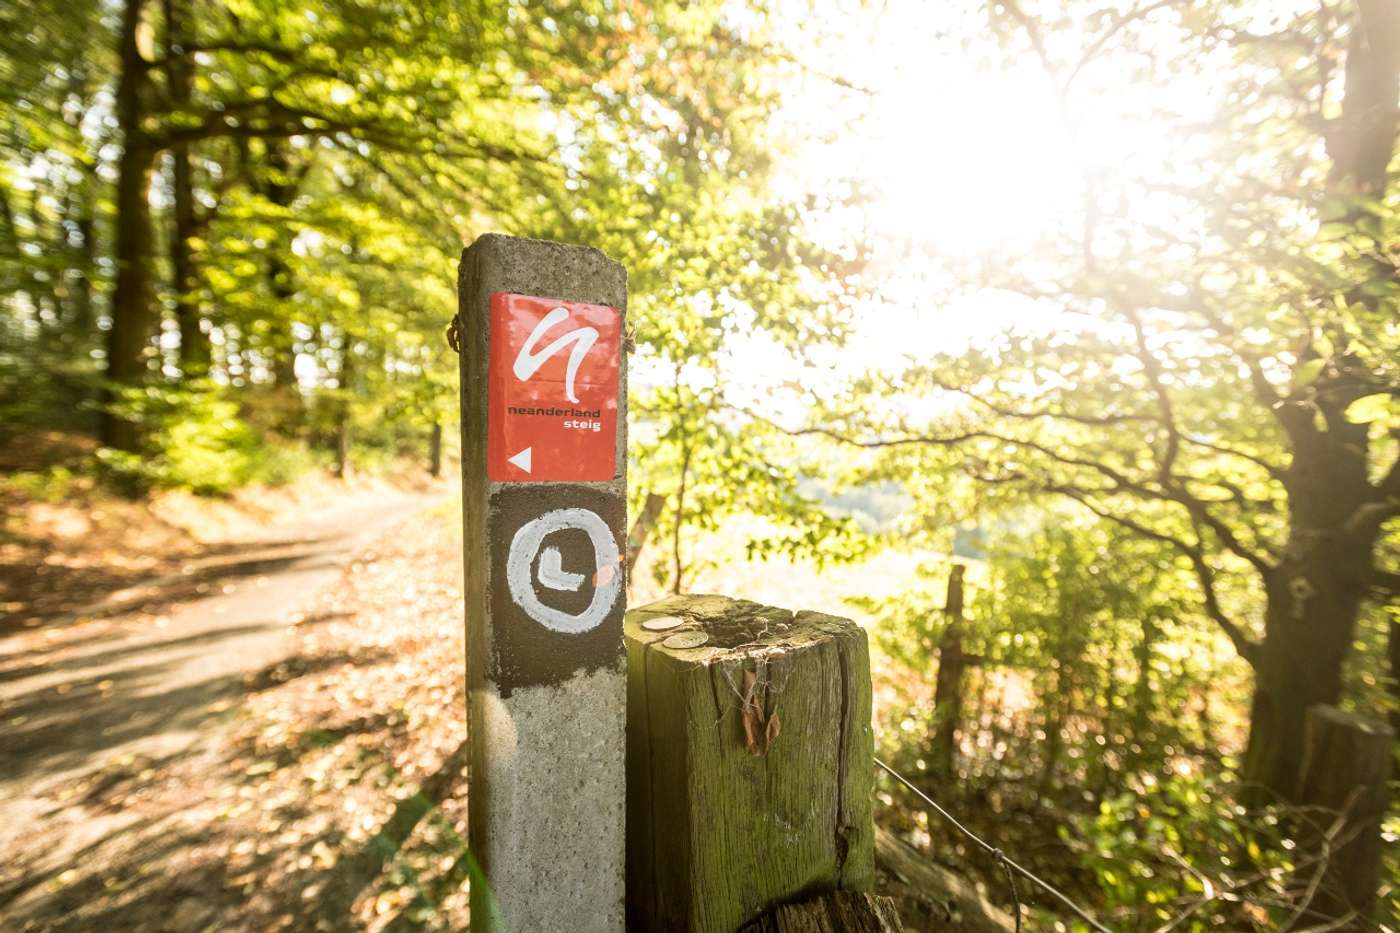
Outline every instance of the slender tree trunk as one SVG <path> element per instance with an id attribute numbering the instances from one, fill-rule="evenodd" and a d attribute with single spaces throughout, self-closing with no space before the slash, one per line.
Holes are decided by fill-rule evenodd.
<path id="1" fill-rule="evenodd" d="M 103 408 L 99 423 L 99 439 L 105 445 L 127 451 L 137 451 L 140 441 L 137 423 L 110 410 L 119 389 L 141 386 L 145 380 L 150 333 L 155 320 L 154 243 L 149 192 L 157 150 L 142 128 L 144 110 L 142 98 L 147 82 L 148 63 L 143 59 L 136 40 L 145 0 L 128 0 L 123 11 L 119 44 L 120 76 L 117 87 L 115 112 L 122 137 L 122 153 L 118 161 L 115 196 L 116 234 L 115 250 L 116 275 L 111 304 L 111 325 L 106 338 L 106 375 L 108 382 L 102 393 Z"/>
<path id="2" fill-rule="evenodd" d="M 664 496 L 649 492 L 646 497 L 642 510 L 629 531 L 627 540 L 626 559 L 627 572 L 631 575 L 643 548 L 665 504 Z"/>
<path id="3" fill-rule="evenodd" d="M 1101 743 L 1097 754 L 1089 756 L 1086 761 L 1086 771 L 1093 776 L 1095 796 L 1100 798 L 1104 797 L 1115 773 L 1113 752 L 1120 744 L 1118 713 L 1118 693 L 1119 679 L 1110 665 L 1105 672 L 1100 708 L 1102 712 L 1098 735 Z M 1092 694 L 1099 694 L 1098 677 L 1090 679 Z M 1122 759 L 1118 758 L 1120 766 Z M 1091 702 L 1096 698 L 1090 697 Z"/>
<path id="4" fill-rule="evenodd" d="M 1054 691 L 1044 698 L 1044 704 L 1049 711 L 1044 729 L 1046 734 L 1043 759 L 1038 785 L 1042 793 L 1048 792 L 1054 779 L 1065 744 L 1065 731 L 1069 726 L 1076 711 L 1076 692 L 1079 688 L 1078 674 L 1083 663 L 1087 640 L 1086 623 L 1089 614 L 1076 598 L 1066 599 L 1062 592 L 1057 608 L 1060 627 L 1054 657 L 1055 666 Z"/>
<path id="5" fill-rule="evenodd" d="M 65 228 L 70 226 L 79 235 L 77 244 L 65 237 L 65 252 L 70 256 L 69 269 L 63 281 L 71 296 L 72 319 L 68 324 L 73 352 L 87 359 L 97 331 L 92 277 L 97 264 L 97 250 L 95 238 L 95 192 L 99 183 L 95 157 L 85 156 L 79 160 L 83 174 L 81 182 L 70 187 L 64 200 Z M 84 107 L 65 114 L 63 119 L 73 133 L 81 134 L 82 115 L 91 105 L 90 79 L 84 66 L 75 64 L 70 71 L 69 95 L 83 103 Z"/>
<path id="6" fill-rule="evenodd" d="M 295 292 L 291 269 L 284 259 L 285 250 L 290 249 L 290 239 L 283 228 L 268 253 L 267 268 L 269 287 L 277 303 L 277 313 L 271 322 L 272 345 L 268 348 L 272 358 L 271 368 L 274 384 L 277 388 L 292 390 L 292 402 L 297 409 L 289 413 L 289 418 L 299 418 L 300 410 L 295 369 L 295 341 L 288 306 Z M 292 166 L 283 140 L 267 140 L 266 165 L 275 174 L 263 187 L 264 196 L 274 205 L 283 209 L 290 208 L 296 196 L 297 184 L 292 175 Z"/>
<path id="7" fill-rule="evenodd" d="M 95 239 L 95 227 L 90 193 L 85 186 L 81 193 L 81 206 L 74 209 L 72 220 L 81 240 L 75 250 L 75 259 L 73 273 L 73 325 L 82 344 L 86 346 L 94 331 L 96 319 L 92 280 L 92 274 L 97 262 L 97 251 Z"/>
<path id="8" fill-rule="evenodd" d="M 1037 783 L 1038 792 L 1043 795 L 1049 790 L 1058 766 L 1064 743 L 1064 732 L 1069 703 L 1065 698 L 1067 693 L 1065 679 L 1065 672 L 1062 667 L 1056 674 L 1056 696 L 1043 698 L 1051 711 L 1044 726 L 1045 738 L 1042 747 L 1042 761 Z"/>
<path id="9" fill-rule="evenodd" d="M 442 472 L 442 441 L 443 435 L 442 426 L 438 421 L 431 426 L 429 441 L 429 474 L 434 478 L 440 477 Z"/>
<path id="10" fill-rule="evenodd" d="M 1400 737 L 1400 619 L 1392 616 L 1388 629 L 1387 657 L 1390 676 L 1389 691 L 1392 701 L 1392 708 L 1389 715 L 1389 721 L 1393 731 Z"/>
<path id="11" fill-rule="evenodd" d="M 51 276 L 40 276 L 36 271 L 30 273 L 36 316 L 37 336 L 41 350 L 48 349 L 55 338 L 61 344 L 64 334 L 64 313 L 61 284 Z M 47 251 L 60 253 L 64 237 L 61 223 L 52 232 L 44 222 L 45 212 L 40 203 L 48 193 L 43 182 L 39 182 L 30 187 L 27 213 L 34 232 L 34 241 L 39 244 Z"/>
<path id="12" fill-rule="evenodd" d="M 191 143 L 178 143 L 171 148 L 171 156 L 174 229 L 170 238 L 170 253 L 172 280 L 175 296 L 174 309 L 180 336 L 179 366 L 185 379 L 202 377 L 208 373 L 211 361 L 211 347 L 209 337 L 201 328 L 200 306 L 196 297 L 197 277 L 193 249 L 199 226 L 195 205 Z M 163 5 L 172 60 L 167 70 L 172 101 L 177 107 L 189 104 L 192 95 L 193 77 L 189 59 L 179 55 L 192 32 L 184 16 L 187 11 L 182 0 L 164 0 Z"/>
<path id="13" fill-rule="evenodd" d="M 938 666 L 935 683 L 934 710 L 935 727 L 929 753 L 931 770 L 939 779 L 948 779 L 954 776 L 957 738 L 962 726 L 965 674 L 969 660 L 964 650 L 962 623 L 963 618 L 965 565 L 955 563 L 951 568 L 945 605 L 945 622 L 938 646 Z"/>
<path id="14" fill-rule="evenodd" d="M 351 470 L 351 393 L 353 389 L 354 374 L 353 367 L 353 341 L 348 333 L 342 336 L 342 348 L 338 380 L 340 392 L 336 416 L 335 435 L 335 455 L 334 475 L 338 478 L 346 478 Z"/>
<path id="15" fill-rule="evenodd" d="M 683 575 L 684 567 L 682 557 L 681 536 L 685 518 L 685 500 L 687 491 L 688 477 L 693 450 L 688 440 L 684 443 L 677 494 L 672 546 L 673 571 L 672 594 L 680 594 L 683 589 Z"/>
<path id="16" fill-rule="evenodd" d="M 333 474 L 336 478 L 343 479 L 347 477 L 351 470 L 351 450 L 349 404 L 347 400 L 342 402 L 337 417 L 335 439 L 335 458 Z"/>

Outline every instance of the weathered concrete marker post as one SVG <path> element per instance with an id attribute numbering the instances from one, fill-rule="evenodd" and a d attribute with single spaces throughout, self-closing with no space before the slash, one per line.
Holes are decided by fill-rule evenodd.
<path id="1" fill-rule="evenodd" d="M 486 234 L 464 252 L 460 268 L 458 330 L 460 344 L 469 730 L 470 734 L 469 841 L 486 881 L 472 885 L 472 927 L 480 931 L 622 931 L 624 920 L 625 669 L 621 622 L 625 608 L 626 377 L 623 345 L 627 272 L 595 249 Z"/>

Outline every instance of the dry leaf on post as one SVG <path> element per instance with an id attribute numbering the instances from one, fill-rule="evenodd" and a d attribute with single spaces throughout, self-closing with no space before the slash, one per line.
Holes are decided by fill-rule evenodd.
<path id="1" fill-rule="evenodd" d="M 768 719 L 765 735 L 764 748 L 764 754 L 768 751 L 774 741 L 778 736 L 781 730 L 781 722 L 776 709 Z"/>
<path id="2" fill-rule="evenodd" d="M 744 671 L 744 692 L 741 718 L 745 735 L 745 748 L 752 755 L 761 756 L 766 754 L 781 728 L 781 723 L 776 711 L 771 716 L 765 717 L 755 672 Z M 763 693 L 767 692 L 765 683 Z"/>

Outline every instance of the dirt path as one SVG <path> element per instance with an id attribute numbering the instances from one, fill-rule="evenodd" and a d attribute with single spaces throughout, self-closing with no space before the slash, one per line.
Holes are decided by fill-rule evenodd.
<path id="1" fill-rule="evenodd" d="M 186 565 L 184 573 L 128 588 L 103 605 L 85 607 L 83 621 L 0 637 L 0 850 L 17 862 L 22 852 L 35 856 L 30 868 L 62 865 L 133 815 L 123 811 L 98 816 L 72 803 L 78 790 L 91 797 L 114 762 L 141 762 L 150 774 L 164 762 L 210 754 L 229 713 L 245 694 L 277 681 L 296 652 L 296 631 L 328 621 L 317 598 L 340 580 L 352 555 L 406 524 L 444 496 L 440 494 L 407 494 L 371 503 L 362 501 L 294 528 L 272 528 L 264 539 L 218 548 Z"/>

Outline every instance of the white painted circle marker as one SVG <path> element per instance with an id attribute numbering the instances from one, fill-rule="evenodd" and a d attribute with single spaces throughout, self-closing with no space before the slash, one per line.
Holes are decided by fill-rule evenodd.
<path id="1" fill-rule="evenodd" d="M 646 620 L 642 624 L 642 628 L 649 631 L 665 631 L 686 624 L 686 620 L 675 616 L 663 616 Z"/>
<path id="2" fill-rule="evenodd" d="M 620 591 L 621 573 L 580 575 L 564 572 L 560 566 L 561 558 L 556 548 L 549 549 L 541 563 L 540 584 L 558 590 L 577 590 L 586 575 L 598 581 L 589 606 L 577 615 L 548 606 L 541 601 L 532 577 L 534 562 L 548 534 L 567 529 L 583 530 L 588 536 L 594 550 L 596 571 L 614 567 L 620 562 L 620 552 L 612 532 L 600 516 L 582 507 L 550 511 L 522 526 L 513 537 L 507 561 L 506 578 L 512 599 L 533 619 L 551 630 L 568 634 L 580 634 L 598 626 L 616 603 Z"/>

